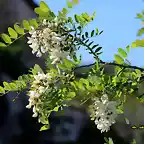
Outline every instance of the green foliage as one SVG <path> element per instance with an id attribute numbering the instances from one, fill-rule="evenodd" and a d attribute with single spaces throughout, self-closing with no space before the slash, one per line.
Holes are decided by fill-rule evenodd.
<path id="1" fill-rule="evenodd" d="M 18 35 L 16 31 L 13 29 L 9 27 L 8 29 L 9 35 L 12 37 L 10 38 L 17 39 Z"/>
<path id="2" fill-rule="evenodd" d="M 12 43 L 11 38 L 6 34 L 1 34 L 1 36 L 5 43 L 10 44 Z"/>
<path id="3" fill-rule="evenodd" d="M 28 21 L 27 20 L 23 20 L 23 25 L 24 29 L 30 31 L 30 29 L 31 29 Z"/>
<path id="4" fill-rule="evenodd" d="M 19 26 L 16 24 L 15 23 L 14 27 L 15 31 L 19 34 L 22 35 L 26 34 L 24 32 L 24 29 Z"/>
<path id="5" fill-rule="evenodd" d="M 112 139 L 111 138 L 107 139 L 108 138 L 104 137 L 104 140 L 107 142 L 103 144 L 114 144 Z"/>
<path id="6" fill-rule="evenodd" d="M 39 65 L 35 64 L 34 68 L 29 69 L 30 74 L 20 76 L 17 80 L 10 82 L 3 82 L 3 86 L 0 86 L 0 94 L 3 95 L 11 91 L 20 92 L 26 89 L 31 91 L 35 91 L 34 87 L 31 86 L 35 84 L 38 88 L 44 88 L 44 90 L 39 97 L 40 101 L 35 107 L 38 111 L 38 119 L 43 125 L 40 130 L 40 131 L 48 129 L 49 127 L 48 117 L 52 111 L 56 111 L 64 105 L 69 107 L 70 103 L 68 102 L 75 100 L 79 101 L 81 105 L 87 104 L 88 112 L 92 104 L 92 100 L 96 97 L 100 98 L 103 94 L 107 94 L 110 100 L 121 102 L 116 109 L 121 113 L 125 112 L 124 111 L 124 105 L 131 105 L 126 103 L 129 101 L 128 96 L 134 95 L 140 87 L 141 81 L 144 75 L 144 69 L 131 65 L 127 59 L 131 47 L 144 47 L 144 40 L 137 40 L 130 45 L 128 45 L 125 49 L 121 48 L 118 48 L 118 54 L 114 54 L 114 62 L 110 62 L 110 63 L 102 61 L 99 56 L 102 54 L 102 47 L 90 39 L 99 36 L 103 33 L 103 30 L 100 31 L 97 27 L 90 32 L 84 30 L 85 26 L 91 22 L 94 18 L 96 14 L 95 11 L 91 16 L 87 13 L 83 13 L 79 15 L 75 14 L 74 19 L 71 17 L 67 17 L 69 10 L 80 1 L 74 0 L 71 1 L 67 0 L 67 8 L 64 8 L 60 11 L 59 11 L 57 16 L 51 11 L 47 4 L 43 1 L 40 2 L 40 6 L 33 11 L 39 16 L 35 19 L 27 20 L 23 20 L 21 24 L 15 23 L 14 28 L 8 27 L 8 34 L 0 34 L 4 42 L 0 42 L 0 47 L 6 48 L 7 47 L 20 38 L 31 31 L 31 27 L 34 27 L 35 30 L 42 30 L 46 27 L 42 25 L 43 19 L 48 20 L 48 22 L 52 22 L 56 19 L 60 24 L 58 22 L 58 26 L 51 29 L 52 32 L 60 35 L 66 37 L 65 42 L 66 42 L 64 51 L 71 51 L 73 47 L 77 52 L 80 48 L 84 48 L 95 58 L 95 64 L 88 66 L 89 67 L 77 68 L 77 67 L 81 62 L 81 58 L 82 57 L 78 58 L 75 53 L 70 59 L 64 58 L 58 63 L 54 65 L 51 60 L 49 56 L 46 56 L 45 63 L 46 61 L 46 70 L 42 70 Z M 40 80 L 35 78 L 39 73 L 44 74 L 48 74 L 45 80 Z M 106 73 L 105 68 L 107 66 L 113 66 L 114 74 Z M 137 18 L 144 21 L 144 10 L 141 14 L 137 14 Z M 113 144 L 112 138 L 104 138 L 107 144 Z M 143 95 L 136 95 L 137 99 L 142 102 L 144 101 Z M 88 76 L 84 78 L 77 78 L 75 74 L 80 74 L 78 73 Z M 138 32 L 138 36 L 141 36 L 144 32 L 142 27 Z M 40 93 L 41 89 L 36 90 Z M 94 116 L 90 118 L 94 120 Z M 127 123 L 129 121 L 126 119 Z"/>
<path id="7" fill-rule="evenodd" d="M 120 56 L 116 54 L 114 55 L 115 61 L 119 64 L 123 64 L 124 63 L 124 59 Z"/>
<path id="8" fill-rule="evenodd" d="M 124 58 L 128 57 L 127 56 L 127 53 L 125 52 L 126 51 L 121 48 L 118 48 L 118 53 Z"/>
<path id="9" fill-rule="evenodd" d="M 0 47 L 6 47 L 6 45 L 4 43 L 0 42 Z"/>

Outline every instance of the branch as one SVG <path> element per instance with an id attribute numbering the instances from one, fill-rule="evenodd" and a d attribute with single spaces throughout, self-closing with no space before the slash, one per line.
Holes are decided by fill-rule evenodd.
<path id="1" fill-rule="evenodd" d="M 121 67 L 122 68 L 136 69 L 137 69 L 141 71 L 142 72 L 144 72 L 144 69 L 139 67 L 135 66 L 128 65 L 118 64 L 114 62 L 105 62 L 101 60 L 101 61 L 98 62 L 101 64 L 108 65 Z M 93 66 L 97 63 L 93 63 L 88 65 L 83 65 L 75 68 L 74 71 L 81 68 Z"/>

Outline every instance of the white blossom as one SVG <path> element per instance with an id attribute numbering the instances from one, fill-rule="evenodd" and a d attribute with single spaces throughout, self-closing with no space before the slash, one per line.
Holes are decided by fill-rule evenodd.
<path id="1" fill-rule="evenodd" d="M 105 132 L 105 131 L 107 132 L 110 128 L 110 126 L 116 122 L 115 120 L 117 116 L 118 112 L 117 114 L 116 108 L 117 102 L 115 101 L 110 101 L 109 102 L 108 97 L 105 93 L 99 100 L 99 98 L 95 98 L 94 101 L 93 107 L 93 111 L 91 115 L 91 116 L 95 118 L 95 124 L 96 124 L 98 129 L 102 131 L 100 132 Z"/>
<path id="2" fill-rule="evenodd" d="M 50 58 L 51 58 L 53 62 L 51 63 L 56 64 L 54 63 L 59 62 L 64 58 L 66 58 L 69 54 L 70 56 L 70 52 L 68 50 L 67 52 L 63 50 L 66 45 L 67 47 L 66 37 L 64 36 L 62 36 L 54 31 L 52 30 L 55 28 L 60 27 L 60 25 L 57 25 L 62 21 L 59 21 L 57 17 L 53 20 L 54 21 L 48 22 L 45 20 L 43 20 L 42 27 L 39 29 L 34 29 L 32 26 L 32 30 L 29 34 L 32 36 L 28 37 L 28 42 L 27 42 L 32 49 L 32 53 L 35 54 L 36 54 L 37 57 L 41 57 L 43 54 L 48 53 L 50 54 Z"/>
<path id="3" fill-rule="evenodd" d="M 40 101 L 40 99 L 39 99 L 42 94 L 46 91 L 46 89 L 51 81 L 51 77 L 49 73 L 46 74 L 42 73 L 39 72 L 37 75 L 34 75 L 34 80 L 31 85 L 31 89 L 28 93 L 29 98 L 28 102 L 29 100 L 29 104 L 25 107 L 29 109 L 33 107 L 33 117 L 37 117 L 38 113 L 38 108 L 36 108 L 36 106 Z"/>
<path id="4" fill-rule="evenodd" d="M 69 52 L 58 50 L 60 49 L 54 49 L 54 50 L 50 52 L 50 59 L 54 60 L 53 61 L 52 64 L 54 64 L 59 61 L 65 58 L 67 58 L 67 57 L 69 54 Z"/>

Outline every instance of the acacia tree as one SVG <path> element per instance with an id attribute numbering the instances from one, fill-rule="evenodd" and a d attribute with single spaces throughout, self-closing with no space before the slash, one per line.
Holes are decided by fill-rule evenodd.
<path id="1" fill-rule="evenodd" d="M 3 82 L 3 87 L 0 87 L 0 91 L 1 95 L 5 94 L 11 91 L 22 92 L 20 91 L 26 90 L 29 98 L 29 104 L 25 107 L 33 110 L 33 117 L 38 117 L 38 121 L 45 125 L 40 130 L 48 129 L 49 125 L 48 118 L 52 111 L 56 111 L 63 106 L 69 106 L 71 105 L 70 101 L 75 100 L 79 101 L 80 105 L 84 105 L 86 106 L 91 118 L 95 123 L 98 129 L 102 132 L 107 132 L 110 128 L 110 126 L 116 122 L 116 117 L 124 112 L 124 106 L 129 96 L 134 96 L 141 102 L 143 102 L 143 95 L 139 95 L 137 92 L 140 83 L 143 79 L 144 69 L 136 66 L 131 66 L 128 61 L 127 57 L 132 45 L 128 45 L 125 49 L 119 48 L 118 53 L 114 55 L 114 62 L 108 62 L 102 61 L 99 57 L 102 53 L 102 47 L 95 43 L 90 39 L 93 37 L 97 37 L 103 33 L 97 28 L 89 32 L 84 32 L 86 25 L 93 20 L 95 16 L 95 12 L 91 15 L 84 13 L 80 15 L 75 14 L 73 18 L 67 16 L 68 12 L 78 1 L 76 0 L 71 1 L 73 2 L 67 1 L 67 8 L 63 8 L 58 14 L 57 16 L 51 11 L 47 4 L 43 1 L 40 2 L 40 7 L 35 8 L 35 12 L 39 16 L 35 19 L 27 20 L 23 20 L 22 24 L 15 24 L 14 28 L 8 27 L 8 34 L 2 34 L 1 36 L 4 42 L 0 42 L 0 47 L 6 47 L 10 45 L 15 41 L 27 34 L 28 39 L 28 43 L 33 53 L 38 57 L 45 57 L 46 70 L 44 71 L 37 64 L 29 70 L 29 74 L 20 76 L 18 79 L 11 82 Z M 82 48 L 85 48 L 94 57 L 95 61 L 93 65 L 89 70 L 86 78 L 77 79 L 75 75 L 75 71 L 80 63 L 82 58 L 76 56 L 76 51 Z M 115 74 L 111 75 L 104 73 L 104 69 L 105 65 L 110 65 L 114 66 Z M 112 143 L 111 139 L 106 139 L 106 143 Z M 134 46 L 133 42 L 132 46 Z"/>

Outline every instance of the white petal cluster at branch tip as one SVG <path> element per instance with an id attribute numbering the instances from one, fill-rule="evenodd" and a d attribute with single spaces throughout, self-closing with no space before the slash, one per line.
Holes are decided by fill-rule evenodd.
<path id="1" fill-rule="evenodd" d="M 38 110 L 37 105 L 40 101 L 40 99 L 39 99 L 41 95 L 45 92 L 47 87 L 48 87 L 49 83 L 51 83 L 51 77 L 49 73 L 46 74 L 42 73 L 38 73 L 38 75 L 34 75 L 34 81 L 32 82 L 31 89 L 28 93 L 29 99 L 29 104 L 25 107 L 30 109 L 33 105 L 33 117 L 37 117 L 38 113 L 37 113 L 39 109 Z"/>
<path id="2" fill-rule="evenodd" d="M 35 54 L 36 54 L 37 57 L 41 57 L 42 55 L 46 53 L 50 54 L 50 58 L 52 59 L 52 63 L 55 64 L 56 62 L 60 62 L 63 58 L 67 58 L 67 56 L 71 54 L 70 53 L 68 50 L 67 52 L 62 49 L 67 46 L 66 37 L 67 36 L 62 36 L 62 35 L 55 31 L 53 30 L 56 29 L 56 31 L 58 27 L 62 27 L 64 25 L 60 25 L 58 24 L 62 22 L 57 20 L 59 19 L 55 18 L 53 21 L 49 22 L 48 22 L 45 20 L 43 20 L 43 22 L 40 28 L 38 29 L 34 29 L 32 26 L 32 29 L 30 33 L 28 33 L 32 36 L 28 37 L 28 42 L 27 42 L 32 49 L 32 53 Z"/>
<path id="3" fill-rule="evenodd" d="M 105 93 L 100 99 L 98 98 L 94 98 L 93 111 L 91 115 L 91 117 L 94 117 L 95 119 L 95 124 L 96 124 L 98 129 L 102 131 L 100 132 L 105 132 L 105 131 L 107 132 L 110 128 L 110 126 L 116 122 L 115 120 L 117 116 L 117 114 L 118 114 L 116 109 L 117 103 L 116 101 L 110 101 L 109 102 L 108 97 Z"/>

